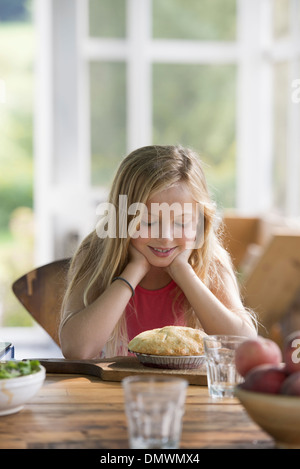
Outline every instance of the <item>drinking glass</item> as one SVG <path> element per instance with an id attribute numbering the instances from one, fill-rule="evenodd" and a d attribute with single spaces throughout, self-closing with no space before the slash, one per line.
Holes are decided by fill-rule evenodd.
<path id="1" fill-rule="evenodd" d="M 180 378 L 158 377 L 146 377 L 138 375 L 125 378 L 122 382 L 125 400 L 125 408 L 127 417 L 130 448 L 141 449 L 151 449 L 155 448 L 166 449 L 176 449 L 179 447 L 186 394 L 186 390 L 188 383 L 186 380 Z"/>
<path id="2" fill-rule="evenodd" d="M 237 384 L 243 381 L 243 379 L 237 371 L 235 363 L 235 354 L 236 350 L 241 343 L 246 340 L 246 337 L 230 335 L 212 335 L 204 338 L 204 347 L 206 359 L 208 389 L 211 397 L 234 397 L 234 389 Z"/>

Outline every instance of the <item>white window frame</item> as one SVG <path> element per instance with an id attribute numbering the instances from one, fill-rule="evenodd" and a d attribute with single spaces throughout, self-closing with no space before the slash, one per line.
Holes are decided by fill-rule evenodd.
<path id="1" fill-rule="evenodd" d="M 152 143 L 152 118 L 151 71 L 153 63 L 220 64 L 238 64 L 237 103 L 237 210 L 242 214 L 262 214 L 272 209 L 272 143 L 273 139 L 272 118 L 273 95 L 272 86 L 272 63 L 284 60 L 290 60 L 291 81 L 300 77 L 299 65 L 300 51 L 298 12 L 300 0 L 291 0 L 291 37 L 289 41 L 273 41 L 271 27 L 272 0 L 237 0 L 238 17 L 237 22 L 237 41 L 231 42 L 160 40 L 151 38 L 151 0 L 126 0 L 127 36 L 123 39 L 109 39 L 88 37 L 88 0 L 36 0 L 36 20 L 40 49 L 37 64 L 37 88 L 35 134 L 35 209 L 37 224 L 36 259 L 39 264 L 64 256 L 66 251 L 64 245 L 70 233 L 77 232 L 81 238 L 93 228 L 96 203 L 105 198 L 105 191 L 91 186 L 89 84 L 89 60 L 125 61 L 127 65 L 127 151 Z M 300 173 L 299 111 L 300 107 L 291 101 L 289 105 L 289 156 L 287 176 L 287 204 L 284 215 L 300 216 L 300 191 L 297 177 Z"/>
<path id="2" fill-rule="evenodd" d="M 291 33 L 289 38 L 275 40 L 272 36 L 272 0 L 255 0 L 251 2 L 244 0 L 239 0 L 239 40 L 241 48 L 240 65 L 240 73 L 238 89 L 238 100 L 239 106 L 237 136 L 238 171 L 237 176 L 237 207 L 242 213 L 259 215 L 267 213 L 273 209 L 277 210 L 273 205 L 273 186 L 272 175 L 273 153 L 273 130 L 272 125 L 273 99 L 273 65 L 280 62 L 289 61 L 289 81 L 292 85 L 293 80 L 300 77 L 300 66 L 299 14 L 300 4 L 299 0 L 290 0 L 290 25 Z M 289 217 L 300 217 L 300 191 L 299 187 L 300 167 L 300 139 L 299 135 L 300 121 L 300 106 L 289 99 L 287 103 L 288 111 L 287 164 L 286 189 L 287 193 L 285 209 L 283 215 Z"/>

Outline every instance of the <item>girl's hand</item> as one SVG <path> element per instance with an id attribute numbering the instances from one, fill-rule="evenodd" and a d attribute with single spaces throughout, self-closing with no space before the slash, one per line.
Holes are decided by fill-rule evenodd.
<path id="1" fill-rule="evenodd" d="M 175 280 L 175 275 L 179 273 L 179 272 L 182 267 L 186 267 L 191 268 L 190 264 L 188 262 L 193 250 L 191 249 L 185 249 L 185 250 L 179 253 L 174 259 L 171 263 L 171 264 L 166 267 L 166 270 L 171 277 Z"/>
<path id="2" fill-rule="evenodd" d="M 139 268 L 141 268 L 144 273 L 144 275 L 150 270 L 151 266 L 150 264 L 144 255 L 137 250 L 130 242 L 129 249 L 129 262 L 130 264 L 134 264 Z"/>

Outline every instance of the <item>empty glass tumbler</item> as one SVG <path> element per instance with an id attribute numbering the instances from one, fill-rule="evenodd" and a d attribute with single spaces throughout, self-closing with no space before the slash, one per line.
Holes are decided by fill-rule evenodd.
<path id="1" fill-rule="evenodd" d="M 128 426 L 129 442 L 130 448 L 139 449 L 152 449 L 156 448 L 165 449 L 177 449 L 180 443 L 182 424 L 186 394 L 187 381 L 180 378 L 158 377 L 131 376 L 123 379 L 122 383 L 124 391 L 125 404 Z"/>
<path id="2" fill-rule="evenodd" d="M 209 393 L 211 397 L 234 397 L 234 392 L 235 386 L 243 380 L 243 379 L 236 370 L 235 359 L 235 352 L 238 347 L 247 337 L 228 335 L 212 335 L 204 338 L 204 346 L 206 359 L 208 387 Z"/>

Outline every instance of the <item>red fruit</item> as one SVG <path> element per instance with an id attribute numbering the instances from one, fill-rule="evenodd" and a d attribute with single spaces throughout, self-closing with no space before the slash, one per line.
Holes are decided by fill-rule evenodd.
<path id="1" fill-rule="evenodd" d="M 287 338 L 284 346 L 283 357 L 286 364 L 286 367 L 289 373 L 294 373 L 300 371 L 300 332 L 299 330 L 290 334 Z"/>
<path id="2" fill-rule="evenodd" d="M 279 394 L 281 386 L 287 376 L 286 370 L 283 367 L 266 364 L 265 365 L 261 365 L 254 368 L 247 374 L 244 381 L 241 386 L 244 389 L 257 392 Z"/>
<path id="3" fill-rule="evenodd" d="M 241 344 L 236 351 L 236 359 L 235 357 L 237 371 L 244 377 L 253 368 L 260 365 L 265 364 L 279 365 L 282 361 L 282 354 L 280 349 L 278 345 L 272 340 L 261 337 L 257 337 L 256 339 L 249 339 L 241 343 Z"/>
<path id="4" fill-rule="evenodd" d="M 289 395 L 300 396 L 300 371 L 293 373 L 288 376 L 283 383 L 280 389 L 280 393 L 282 394 Z"/>

